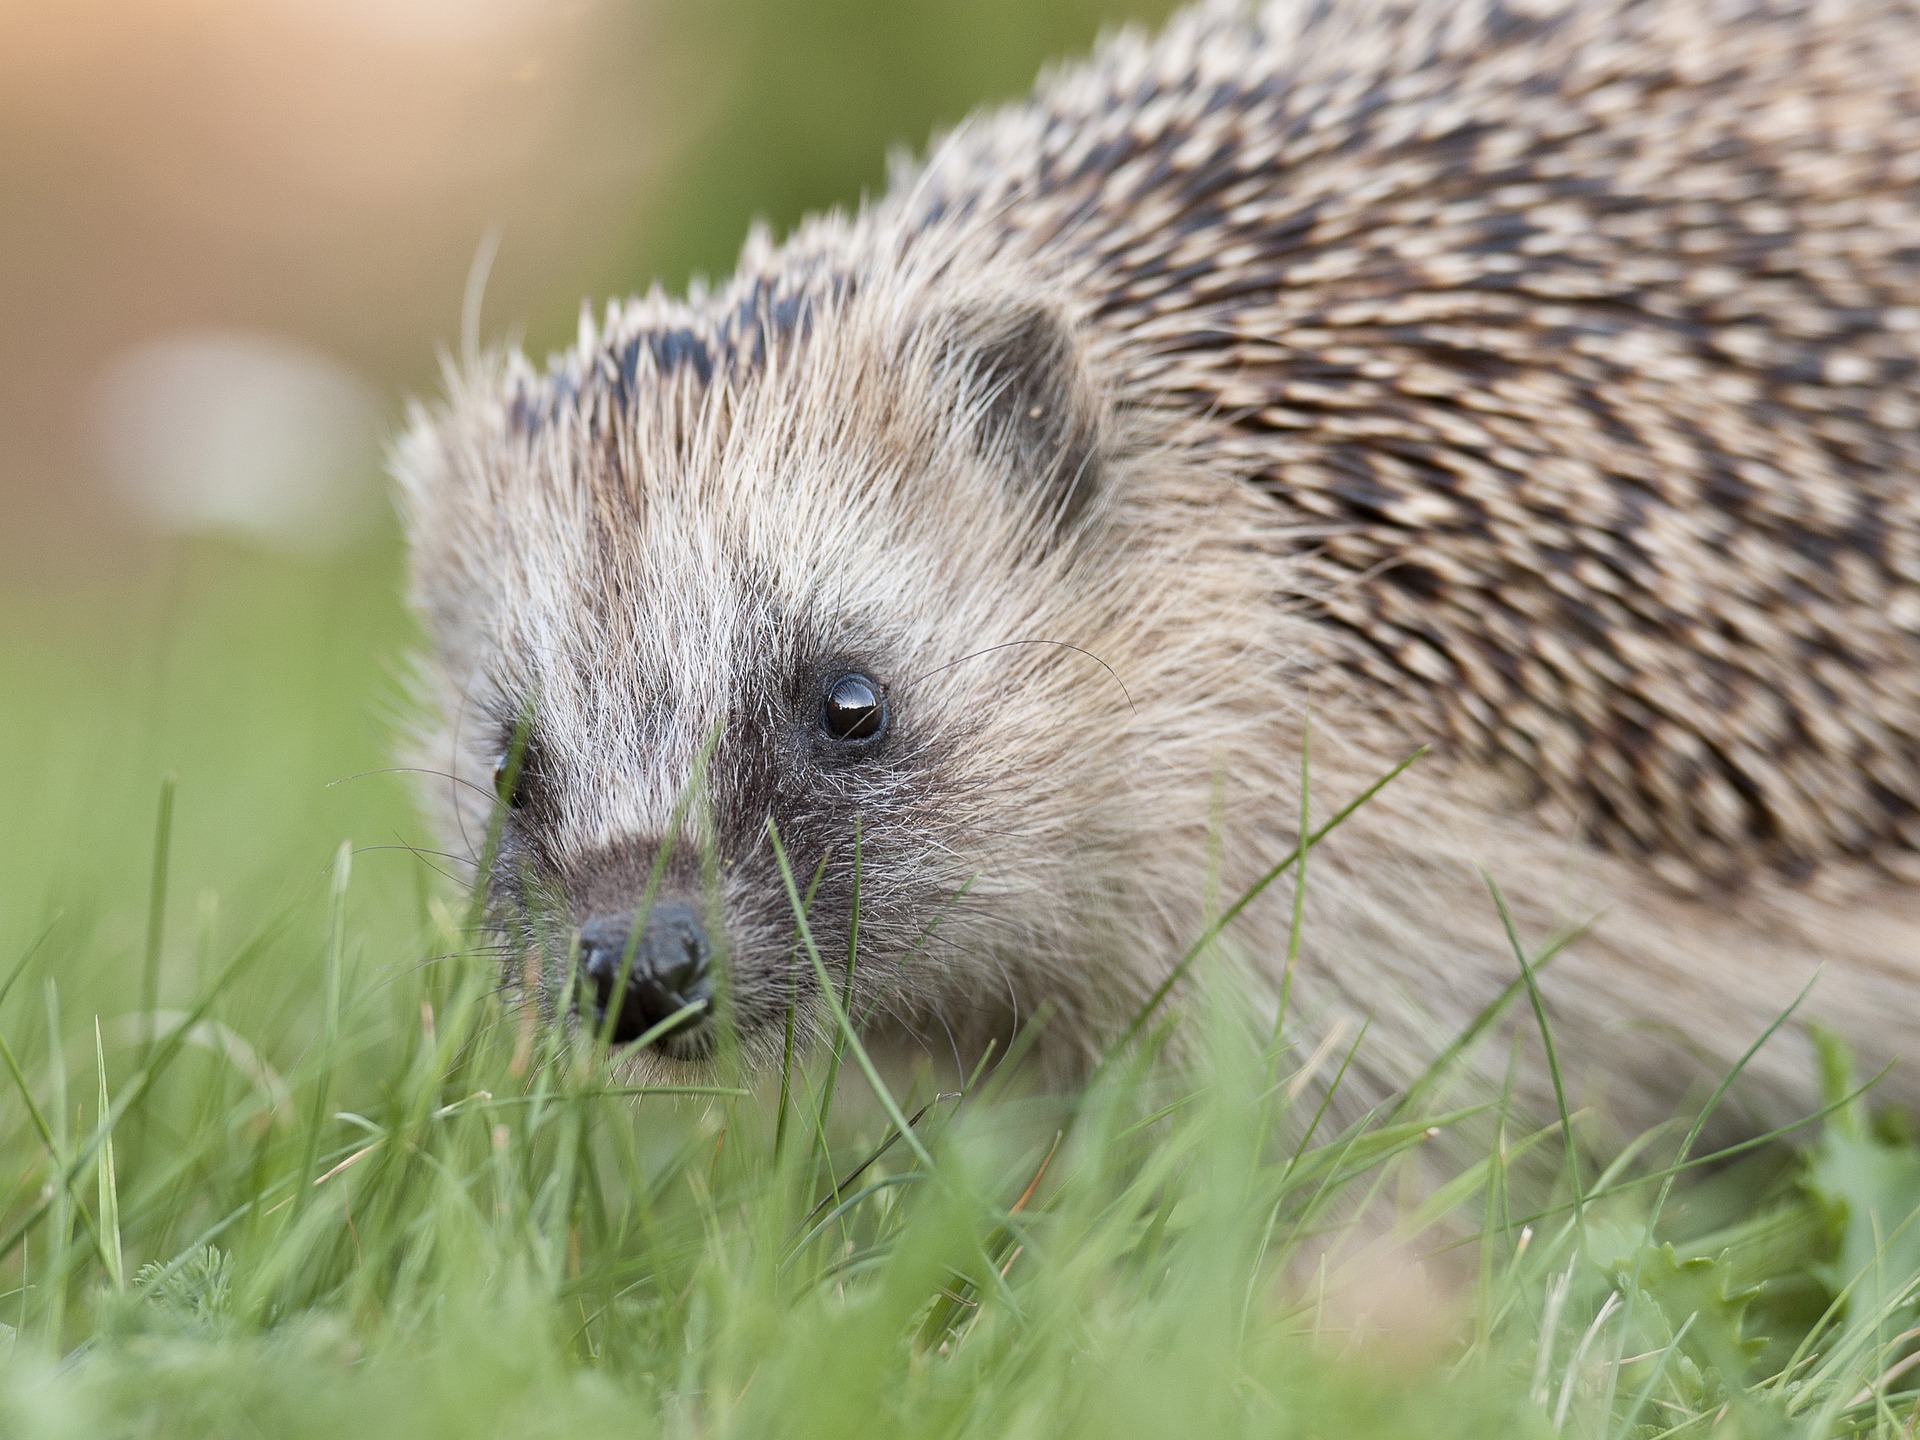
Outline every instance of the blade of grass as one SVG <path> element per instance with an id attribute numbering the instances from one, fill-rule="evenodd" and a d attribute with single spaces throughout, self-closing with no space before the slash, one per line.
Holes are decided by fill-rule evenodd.
<path id="1" fill-rule="evenodd" d="M 111 1131 L 102 1140 L 97 1157 L 98 1185 L 99 1232 L 109 1280 L 116 1291 L 125 1291 L 124 1261 L 120 1233 L 118 1191 Z M 100 1026 L 97 1015 L 94 1020 L 99 1113 L 103 1117 L 110 1113 L 111 1106 Z"/>
<path id="2" fill-rule="evenodd" d="M 781 1081 L 777 1106 L 774 1151 L 776 1159 L 783 1153 L 788 1119 L 795 1054 L 795 1032 L 797 985 L 794 969 L 798 959 L 799 943 L 797 933 L 787 955 L 788 1002 L 785 1008 Z M 803 899 L 803 909 L 810 910 L 832 852 L 822 854 Z"/>
<path id="3" fill-rule="evenodd" d="M 1800 1007 L 1821 975 L 1818 968 L 1792 1002 L 1762 1031 L 1721 1079 L 1688 1130 L 1675 1155 L 1675 1164 L 1683 1164 L 1722 1100 L 1755 1057 Z M 1645 1242 L 1635 1250 L 1633 1265 L 1626 1284 L 1620 1336 L 1615 1352 L 1618 1357 L 1632 1332 L 1635 1305 L 1640 1294 L 1645 1259 L 1680 1171 L 1671 1168 L 1662 1183 L 1644 1225 Z M 1618 1373 L 1617 1361 L 1610 1370 L 1600 1412 L 1607 1415 L 1613 1411 Z M 1607 1176 L 1603 1175 L 1600 1182 L 1604 1186 Z"/>
<path id="4" fill-rule="evenodd" d="M 309 1118 L 305 1128 L 304 1151 L 299 1173 L 305 1183 L 312 1180 L 329 1113 L 336 1051 L 339 1039 L 343 990 L 346 899 L 350 883 L 353 852 L 351 841 L 343 841 L 336 854 L 329 885 L 328 934 L 325 956 L 325 988 L 320 1049 Z M 310 1184 L 302 1183 L 288 1225 L 299 1221 L 308 1203 Z"/>
<path id="5" fill-rule="evenodd" d="M 1596 1188 L 1585 1196 L 1589 1204 L 1625 1193 L 1639 1186 L 1661 1181 L 1672 1175 L 1719 1165 L 1739 1155 L 1764 1148 L 1841 1110 L 1867 1093 L 1894 1068 L 1891 1062 L 1869 1081 L 1803 1117 L 1689 1160 L 1640 1175 L 1625 1178 L 1605 1188 Z M 1571 1209 L 1571 1201 L 1540 1208 L 1511 1220 L 1510 1225 L 1529 1227 L 1568 1214 Z M 1474 1237 L 1467 1237 L 1435 1248 L 1434 1255 L 1467 1243 L 1473 1243 Z"/>
<path id="6" fill-rule="evenodd" d="M 1294 978 L 1303 932 L 1310 829 L 1310 806 L 1309 802 L 1311 721 L 1309 712 L 1303 716 L 1302 724 L 1298 845 L 1294 860 L 1294 890 L 1287 945 L 1275 1022 L 1270 1044 L 1277 1064 L 1283 1046 Z"/>
<path id="7" fill-rule="evenodd" d="M 165 930 L 176 777 L 170 773 L 162 779 L 156 824 L 142 974 L 141 1013 L 150 1017 L 157 1008 L 159 970 Z M 150 1059 L 154 1038 L 150 1033 L 142 1045 L 141 1064 Z"/>
<path id="8" fill-rule="evenodd" d="M 0 982 L 0 1003 L 4 1003 L 7 995 L 13 986 L 24 972 L 31 961 L 59 923 L 59 918 L 56 914 L 26 948 L 4 982 Z"/>
<path id="9" fill-rule="evenodd" d="M 845 975 L 841 1004 L 851 1014 L 857 954 L 861 852 L 860 819 L 855 816 L 852 908 L 849 920 L 849 933 Z M 845 1053 L 844 1035 L 836 1033 L 831 1050 L 816 1117 L 816 1133 L 822 1137 L 823 1144 L 832 1110 L 838 1077 Z"/>
<path id="10" fill-rule="evenodd" d="M 844 1176 L 835 1181 L 829 1192 L 820 1199 L 801 1221 L 801 1225 L 807 1224 L 827 1205 L 831 1203 L 855 1180 L 888 1152 L 899 1139 L 899 1133 L 891 1130 L 886 1139 L 876 1148 L 871 1151 Z M 910 1119 L 909 1124 L 915 1127 L 940 1100 L 957 1096 L 937 1096 L 921 1106 Z"/>
<path id="11" fill-rule="evenodd" d="M 1389 1113 L 1391 1118 L 1397 1118 L 1416 1105 L 1440 1082 L 1458 1059 L 1472 1049 L 1528 986 L 1524 973 L 1508 984 L 1495 999 L 1482 1008 L 1461 1034 L 1448 1044 L 1423 1071 Z M 1536 977 L 1569 947 L 1589 931 L 1593 923 L 1591 919 L 1581 925 L 1564 930 L 1549 938 L 1533 961 L 1533 972 Z"/>
<path id="12" fill-rule="evenodd" d="M 1569 1184 L 1571 1189 L 1573 1222 L 1580 1236 L 1583 1250 L 1586 1244 L 1586 1228 L 1578 1148 L 1571 1121 L 1562 1072 L 1533 966 L 1530 961 L 1505 898 L 1490 872 L 1482 867 L 1482 874 L 1491 894 L 1522 975 L 1541 1036 L 1554 1093 L 1563 1140 L 1566 1147 Z"/>
<path id="13" fill-rule="evenodd" d="M 804 949 L 815 971 L 821 995 L 881 1106 L 917 1160 L 924 1166 L 932 1169 L 932 1158 L 918 1138 L 858 1037 L 851 1017 L 837 995 L 802 908 L 793 873 L 775 823 L 769 819 L 767 832 L 799 929 Z"/>
<path id="14" fill-rule="evenodd" d="M 1614 1433 L 1623 1437 L 1633 1435 L 1641 1414 L 1664 1375 L 1669 1361 L 1674 1354 L 1680 1353 L 1681 1343 L 1701 1314 L 1697 1310 L 1687 1316 L 1670 1341 L 1657 1354 L 1657 1363 L 1643 1383 L 1626 1415 Z"/>
<path id="15" fill-rule="evenodd" d="M 0 1260 L 10 1255 L 39 1216 L 51 1210 L 51 1233 L 46 1268 L 51 1286 L 47 1331 L 56 1348 L 62 1343 L 68 1287 L 68 1270 L 73 1208 L 78 1208 L 73 1190 L 85 1161 L 76 1162 L 69 1151 L 67 1074 L 57 982 L 48 975 L 43 987 L 47 1034 L 51 1110 L 53 1115 L 53 1148 L 65 1167 L 53 1177 L 45 1199 L 20 1222 L 12 1242 L 0 1248 Z"/>
<path id="16" fill-rule="evenodd" d="M 52 1127 L 37 1103 L 22 1069 L 4 1034 L 0 1034 L 0 1058 L 4 1060 L 25 1105 L 29 1118 L 48 1153 L 55 1175 L 64 1173 L 66 1168 L 59 1142 Z M 69 1199 L 73 1209 L 93 1238 L 103 1265 L 110 1264 L 108 1253 L 98 1227 L 77 1194 L 70 1192 Z"/>
<path id="17" fill-rule="evenodd" d="M 1105 1051 L 1094 1072 L 1095 1079 L 1107 1068 L 1114 1056 L 1131 1044 L 1197 959 L 1227 927 L 1275 881 L 1294 867 L 1301 854 L 1317 845 L 1407 769 L 1429 751 L 1423 745 L 1362 791 L 1323 826 L 1313 832 L 1303 849 L 1295 851 L 1256 880 L 1202 932 L 1142 1006 L 1117 1041 Z"/>
<path id="18" fill-rule="evenodd" d="M 67 1155 L 67 1169 L 46 1195 L 29 1210 L 0 1241 L 0 1261 L 9 1256 L 79 1177 L 123 1113 L 135 1103 L 180 1050 L 187 1035 L 205 1014 L 225 987 L 266 950 L 287 924 L 284 914 L 257 934 L 254 941 L 240 950 L 192 1008 L 180 1028 L 157 1044 L 153 1057 L 128 1079 L 109 1111 L 78 1151 Z M 53 1028 L 50 1040 L 59 1105 L 64 1109 L 64 1063 L 60 1058 L 57 1028 Z M 57 1027 L 57 1011 L 49 979 L 50 1026 Z M 55 1133 L 64 1140 L 64 1113 Z"/>

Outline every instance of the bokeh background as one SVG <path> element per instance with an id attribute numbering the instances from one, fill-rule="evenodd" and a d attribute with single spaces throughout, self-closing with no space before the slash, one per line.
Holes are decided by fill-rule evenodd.
<path id="1" fill-rule="evenodd" d="M 438 880 L 406 846 L 425 842 L 405 780 L 381 773 L 407 715 L 403 560 L 379 464 L 406 397 L 436 385 L 440 352 L 457 344 L 463 291 L 477 254 L 496 237 L 481 328 L 540 353 L 569 337 L 581 299 L 725 272 L 753 216 L 784 229 L 814 207 L 852 203 L 881 181 L 889 147 L 918 147 L 981 102 L 1018 97 L 1048 59 L 1082 52 L 1103 27 L 1163 15 L 1162 0 L 177 0 L 0 0 L 0 967 L 51 921 L 70 983 L 111 989 L 143 946 L 156 800 L 164 774 L 179 776 L 165 947 L 169 990 L 188 989 L 195 950 L 230 943 L 274 905 L 308 903 L 340 839 L 357 844 L 355 904 L 400 913 L 425 904 Z M 301 1006 L 306 977 L 287 976 L 286 1005 Z"/>

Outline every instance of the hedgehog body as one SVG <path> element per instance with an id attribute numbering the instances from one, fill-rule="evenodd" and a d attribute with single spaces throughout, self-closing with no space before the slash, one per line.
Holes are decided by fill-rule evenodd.
<path id="1" fill-rule="evenodd" d="M 1509 897 L 1523 938 L 1591 920 L 1546 986 L 1563 1058 L 1641 1116 L 1732 1061 L 1826 964 L 1805 1007 L 1884 1060 L 1920 1043 L 1920 11 L 1875 0 L 1599 0 L 1598 4 L 1305 0 L 1251 9 L 1210 3 L 1045 80 L 1031 102 L 963 124 L 862 213 L 813 220 L 782 245 L 757 235 L 723 286 L 617 304 L 542 372 L 509 353 L 468 368 L 398 452 L 440 715 L 431 746 L 451 835 L 486 834 L 496 757 L 524 743 L 524 775 L 484 882 L 523 927 L 532 894 L 571 928 L 663 896 L 701 895 L 743 1043 L 771 1057 L 791 1007 L 806 1032 L 827 1023 L 810 960 L 795 964 L 793 893 L 822 952 L 843 956 L 858 913 L 855 1013 L 961 1057 L 1047 1004 L 1046 1050 L 1070 1068 L 1112 1038 L 1228 901 L 1297 847 L 1306 736 L 1315 824 L 1423 744 L 1431 751 L 1312 852 L 1295 995 L 1309 1039 L 1373 1022 L 1358 1064 L 1375 1092 L 1403 1084 L 1517 973 L 1484 874 Z M 1270 1024 L 1293 917 L 1289 878 L 1248 906 L 1223 938 Z M 1806 1100 L 1814 1068 L 1789 1039 L 1749 1067 L 1762 1111 Z M 822 729 L 823 697 L 851 675 L 881 697 L 871 736 Z M 670 1036 L 653 1064 L 690 1064 L 700 1043 Z M 539 984 L 562 991 L 564 963 L 547 956 Z"/>

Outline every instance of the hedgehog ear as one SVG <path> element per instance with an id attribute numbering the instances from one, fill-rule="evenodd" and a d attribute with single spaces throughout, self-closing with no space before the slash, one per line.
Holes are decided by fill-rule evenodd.
<path id="1" fill-rule="evenodd" d="M 965 309 L 956 317 L 946 361 L 957 378 L 963 416 L 970 420 L 973 444 L 983 457 L 1009 468 L 1021 503 L 1030 505 L 1055 539 L 1070 533 L 1094 507 L 1104 482 L 1105 404 L 1087 366 L 1082 342 L 1070 319 L 1054 306 L 1036 301 Z"/>

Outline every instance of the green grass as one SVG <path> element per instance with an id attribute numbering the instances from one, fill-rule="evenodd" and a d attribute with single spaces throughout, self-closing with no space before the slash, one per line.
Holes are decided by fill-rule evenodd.
<path id="1" fill-rule="evenodd" d="M 1201 944 L 1191 984 L 1169 997 L 1209 1042 L 1185 1079 L 1152 1064 L 1159 1014 L 1080 1096 L 1039 1095 L 997 1073 L 944 1096 L 911 1074 L 877 1097 L 858 1051 L 815 1059 L 781 1084 L 720 1075 L 715 1094 L 632 1093 L 590 1043 L 532 1029 L 494 997 L 495 961 L 466 944 L 463 898 L 404 845 L 423 839 L 403 781 L 380 770 L 400 715 L 406 644 L 390 547 L 318 567 L 203 547 L 146 581 L 54 607 L 18 600 L 0 632 L 0 733 L 12 761 L 0 871 L 0 1435 L 924 1435 L 931 1436 L 1912 1434 L 1920 1369 L 1902 1370 L 1920 1315 L 1920 1149 L 1856 1098 L 1784 1141 L 1717 1158 L 1693 1155 L 1690 1113 L 1598 1165 L 1543 1128 L 1438 1076 L 1413 1102 L 1340 1129 L 1320 1109 L 1303 1050 L 1246 1033 Z M 1514 1005 L 1553 973 L 1516 955 Z M 1837 1099 L 1853 1084 L 1837 1042 L 1826 1083 Z M 1364 1237 L 1342 1228 L 1370 1206 Z"/>

